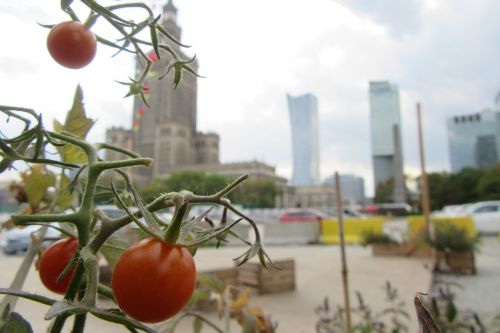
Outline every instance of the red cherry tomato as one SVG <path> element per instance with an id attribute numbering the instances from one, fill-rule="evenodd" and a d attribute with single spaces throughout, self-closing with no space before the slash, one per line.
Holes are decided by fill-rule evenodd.
<path id="1" fill-rule="evenodd" d="M 168 244 L 160 240 L 149 238 L 135 244 L 124 252 L 118 261 L 113 272 L 112 287 L 116 302 L 121 309 L 132 318 L 143 322 L 154 323 L 168 319 L 180 311 L 188 302 L 195 288 L 196 280 L 196 268 L 193 258 L 187 249 L 180 246 Z"/>
<path id="2" fill-rule="evenodd" d="M 53 27 L 50 32 L 47 39 L 47 47 L 50 54 L 57 63 L 68 68 L 77 69 L 81 68 L 89 64 L 95 56 L 97 43 L 96 38 L 92 31 L 91 31 L 81 23 L 76 21 L 66 21 L 68 22 L 63 22 Z"/>
<path id="3" fill-rule="evenodd" d="M 75 238 L 68 238 L 57 241 L 43 252 L 39 264 L 39 273 L 42 283 L 50 290 L 56 293 L 65 294 L 75 270 L 76 266 L 71 269 L 58 283 L 56 281 L 58 277 L 68 265 L 73 258 L 79 247 L 78 242 Z"/>

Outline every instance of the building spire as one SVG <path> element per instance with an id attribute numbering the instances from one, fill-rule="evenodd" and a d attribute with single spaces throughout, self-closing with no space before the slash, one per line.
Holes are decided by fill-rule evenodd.
<path id="1" fill-rule="evenodd" d="M 164 5 L 163 10 L 163 11 L 164 20 L 172 20 L 172 21 L 176 22 L 177 14 L 177 9 L 173 3 L 173 1 L 172 0 L 168 0 L 168 2 Z"/>
<path id="2" fill-rule="evenodd" d="M 176 39 L 180 41 L 181 35 L 181 29 L 177 23 L 177 7 L 174 5 L 172 0 L 168 0 L 168 1 L 163 7 L 163 11 L 162 24 L 167 31 Z"/>

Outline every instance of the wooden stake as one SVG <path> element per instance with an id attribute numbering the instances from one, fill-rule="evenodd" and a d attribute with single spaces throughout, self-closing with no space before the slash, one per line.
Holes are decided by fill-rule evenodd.
<path id="1" fill-rule="evenodd" d="M 416 107 L 417 109 L 418 138 L 419 140 L 419 149 L 421 169 L 420 185 L 421 187 L 421 198 L 426 230 L 425 231 L 427 236 L 430 236 L 431 229 L 430 220 L 430 203 L 428 185 L 425 163 L 425 158 L 424 149 L 422 128 L 421 119 L 421 112 L 420 103 L 417 103 Z"/>
<path id="2" fill-rule="evenodd" d="M 351 314 L 350 302 L 349 298 L 348 275 L 348 271 L 346 259 L 345 248 L 344 229 L 343 218 L 342 197 L 340 187 L 340 181 L 338 172 L 335 172 L 336 204 L 340 243 L 341 258 L 342 272 L 341 270 L 344 294 L 344 306 L 345 306 L 347 333 L 352 333 Z"/>

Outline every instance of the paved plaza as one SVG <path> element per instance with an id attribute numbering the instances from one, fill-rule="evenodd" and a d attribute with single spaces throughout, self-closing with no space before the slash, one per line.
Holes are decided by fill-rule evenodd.
<path id="1" fill-rule="evenodd" d="M 266 295 L 256 295 L 252 297 L 252 304 L 259 306 L 279 324 L 278 332 L 295 333 L 314 332 L 317 317 L 313 310 L 322 302 L 325 297 L 329 297 L 332 305 L 341 304 L 343 300 L 341 281 L 340 254 L 338 246 L 326 246 L 312 245 L 293 247 L 268 247 L 267 251 L 274 260 L 293 258 L 296 264 L 296 290 L 282 293 Z M 412 301 L 415 292 L 428 292 L 431 281 L 431 274 L 427 268 L 429 263 L 423 259 L 386 257 L 371 257 L 370 249 L 357 246 L 349 246 L 347 250 L 352 301 L 355 303 L 354 292 L 361 291 L 366 301 L 376 311 L 380 311 L 385 305 L 382 287 L 388 280 L 399 290 L 401 298 L 405 300 L 408 310 L 412 316 L 411 332 L 417 332 L 417 325 L 413 310 Z M 200 249 L 195 258 L 200 272 L 223 268 L 231 268 L 232 259 L 243 252 L 244 248 L 231 247 L 216 250 L 211 248 Z M 32 323 L 34 332 L 43 332 L 47 324 L 42 319 L 47 307 L 22 300 L 17 309 Z M 22 258 L 21 256 L 8 256 L 0 255 L 0 286 L 7 286 Z M 127 332 L 125 328 L 90 318 L 87 332 L 100 333 Z M 36 271 L 32 270 L 24 289 L 46 295 L 50 293 L 40 284 Z M 178 332 L 190 332 L 192 325 L 187 321 L 179 327 Z M 234 323 L 234 332 L 240 331 Z M 215 313 L 209 315 L 215 318 Z"/>

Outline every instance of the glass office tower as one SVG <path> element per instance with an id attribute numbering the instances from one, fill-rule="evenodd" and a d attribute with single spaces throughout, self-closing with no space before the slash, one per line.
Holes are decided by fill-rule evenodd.
<path id="1" fill-rule="evenodd" d="M 467 167 L 476 168 L 488 168 L 500 162 L 500 111 L 494 111 L 487 109 L 477 113 L 452 117 L 447 120 L 448 140 L 450 162 L 452 172 L 456 173 Z"/>
<path id="2" fill-rule="evenodd" d="M 401 140 L 401 126 L 399 92 L 397 86 L 387 81 L 371 81 L 369 85 L 370 109 L 371 141 L 374 181 L 375 186 L 392 178 L 394 181 L 393 202 L 405 202 L 406 197 L 404 180 L 403 165 L 403 158 Z"/>
<path id="3" fill-rule="evenodd" d="M 287 94 L 287 98 L 291 125 L 291 130 L 293 157 L 293 167 L 292 186 L 309 185 L 318 184 L 320 179 L 319 172 L 319 143 L 318 120 L 317 98 L 313 95 L 309 93 L 303 95 L 294 97 Z"/>

